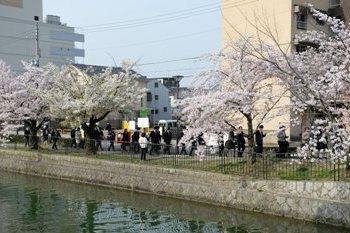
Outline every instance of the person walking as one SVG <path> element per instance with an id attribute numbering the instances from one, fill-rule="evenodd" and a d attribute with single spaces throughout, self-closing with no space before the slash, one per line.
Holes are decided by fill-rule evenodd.
<path id="1" fill-rule="evenodd" d="M 262 156 L 263 150 L 263 139 L 266 135 L 263 131 L 264 127 L 263 125 L 259 125 L 258 129 L 255 132 L 255 136 L 256 150 L 256 154 L 259 154 L 260 158 Z"/>
<path id="2" fill-rule="evenodd" d="M 159 146 L 161 138 L 161 136 L 159 130 L 159 126 L 155 126 L 153 131 L 151 132 L 149 138 L 150 136 L 150 140 L 152 144 L 151 147 L 150 151 L 150 155 L 152 155 L 153 150 L 154 151 L 158 154 L 159 154 Z"/>
<path id="3" fill-rule="evenodd" d="M 183 142 L 179 143 L 181 144 L 181 150 L 179 154 L 182 155 L 182 154 L 187 155 L 186 146 L 187 145 Z M 179 134 L 178 141 L 180 142 L 182 138 L 184 135 L 183 128 Z"/>
<path id="4" fill-rule="evenodd" d="M 46 146 L 48 144 L 49 134 L 48 126 L 44 126 L 42 133 L 43 139 L 43 144 Z"/>
<path id="5" fill-rule="evenodd" d="M 104 138 L 104 134 L 102 129 L 101 127 L 97 127 L 95 132 L 94 137 L 96 141 L 96 150 L 97 152 L 100 147 L 101 151 L 103 151 L 104 150 L 102 146 L 102 142 Z"/>
<path id="6" fill-rule="evenodd" d="M 70 133 L 71 139 L 71 147 L 75 147 L 76 149 L 77 145 L 76 138 L 75 139 L 76 135 L 76 131 L 75 128 L 72 128 Z"/>
<path id="7" fill-rule="evenodd" d="M 115 151 L 114 143 L 115 141 L 115 132 L 113 130 L 109 130 L 108 132 L 107 139 L 109 140 L 110 144 L 108 148 L 108 151 L 112 150 Z"/>
<path id="8" fill-rule="evenodd" d="M 237 143 L 235 131 L 236 131 L 236 128 L 235 127 L 231 125 L 231 129 L 228 136 L 228 140 L 226 141 L 224 145 L 226 149 L 231 150 L 233 150 L 233 156 L 236 156 L 236 147 Z"/>
<path id="9" fill-rule="evenodd" d="M 192 156 L 193 152 L 197 150 L 197 143 L 200 146 L 204 146 L 206 144 L 203 137 L 203 133 L 200 133 L 198 137 L 195 140 L 192 136 L 191 141 L 192 139 L 191 145 L 191 149 L 189 155 L 190 156 Z"/>
<path id="10" fill-rule="evenodd" d="M 138 142 L 140 137 L 140 133 L 139 128 L 136 128 L 136 129 L 133 134 L 132 137 L 132 144 L 134 153 L 139 153 L 140 149 L 139 143 Z"/>
<path id="11" fill-rule="evenodd" d="M 81 134 L 79 126 L 76 130 L 75 135 L 75 140 L 78 147 L 78 148 L 82 146 L 80 145 L 81 143 Z"/>
<path id="12" fill-rule="evenodd" d="M 30 131 L 28 127 L 26 127 L 24 131 L 25 146 L 25 147 L 29 147 L 30 143 L 29 145 L 30 137 Z"/>
<path id="13" fill-rule="evenodd" d="M 128 129 L 124 129 L 123 135 L 122 138 L 122 150 L 125 151 L 126 151 L 126 148 L 129 143 L 130 143 L 129 134 L 127 130 Z"/>
<path id="14" fill-rule="evenodd" d="M 107 132 L 111 131 L 112 129 L 112 127 L 109 121 L 107 121 L 106 125 L 105 130 L 107 130 Z"/>
<path id="15" fill-rule="evenodd" d="M 146 133 L 142 133 L 141 136 L 138 141 L 139 144 L 141 149 L 141 160 L 146 160 L 146 156 L 148 144 L 148 141 L 146 137 Z"/>
<path id="16" fill-rule="evenodd" d="M 218 132 L 217 134 L 218 140 L 217 139 L 218 148 L 219 156 L 227 156 L 227 153 L 225 153 L 225 147 L 224 138 L 224 134 L 222 132 Z"/>
<path id="17" fill-rule="evenodd" d="M 284 158 L 285 158 L 285 153 L 287 153 L 289 145 L 288 141 L 286 139 L 289 137 L 287 136 L 286 135 L 285 130 L 287 129 L 283 125 L 279 127 L 279 132 L 277 134 L 277 139 L 279 147 L 279 152 L 277 156 L 277 157 Z"/>
<path id="18" fill-rule="evenodd" d="M 238 157 L 243 157 L 243 155 L 245 148 L 245 138 L 243 138 L 247 135 L 244 134 L 242 126 L 239 126 L 238 129 L 236 136 L 237 146 L 238 153 L 237 151 L 237 153 Z"/>
<path id="19" fill-rule="evenodd" d="M 54 128 L 53 129 L 51 132 L 51 137 L 53 144 L 52 146 L 52 150 L 56 150 L 58 149 L 57 147 L 57 143 L 59 139 L 61 136 L 58 130 Z"/>
<path id="20" fill-rule="evenodd" d="M 172 132 L 171 133 L 170 128 L 166 128 L 168 129 L 165 131 L 163 135 L 163 139 L 166 145 L 164 149 L 164 153 L 168 153 L 170 156 L 171 152 L 170 150 L 171 148 Z"/>
<path id="21" fill-rule="evenodd" d="M 99 131 L 98 127 L 95 127 L 93 133 L 93 139 L 95 143 L 94 152 L 97 152 L 98 151 L 99 143 L 100 145 L 99 138 Z"/>
<path id="22" fill-rule="evenodd" d="M 195 150 L 197 150 L 197 140 L 193 137 L 192 136 L 190 140 L 191 142 L 191 146 L 189 154 L 189 156 L 193 156 L 192 155 Z"/>

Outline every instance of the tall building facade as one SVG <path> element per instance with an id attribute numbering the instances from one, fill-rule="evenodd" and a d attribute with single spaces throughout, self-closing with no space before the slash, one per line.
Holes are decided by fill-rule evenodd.
<path id="1" fill-rule="evenodd" d="M 0 59 L 4 60 L 7 64 L 11 65 L 12 70 L 19 72 L 23 70 L 22 61 L 37 63 L 39 59 L 39 65 L 43 65 L 50 62 L 59 65 L 75 62 L 78 57 L 84 58 L 85 54 L 83 47 L 84 38 L 83 34 L 76 33 L 74 27 L 70 27 L 60 22 L 60 17 L 51 15 L 43 16 L 43 4 L 42 0 L 0 0 Z"/>
<path id="2" fill-rule="evenodd" d="M 244 36 L 257 36 L 264 41 L 271 42 L 271 38 L 263 34 L 258 32 L 257 28 L 264 28 L 270 30 L 278 41 L 278 43 L 285 52 L 299 52 L 304 50 L 308 44 L 307 41 L 300 41 L 294 38 L 296 34 L 310 30 L 322 31 L 327 33 L 331 33 L 328 27 L 314 17 L 307 9 L 304 4 L 307 2 L 313 5 L 315 8 L 327 13 L 332 16 L 348 21 L 350 5 L 350 1 L 344 0 L 259 0 L 255 1 L 241 0 L 222 0 L 222 44 L 224 49 L 227 42 L 238 40 Z M 287 126 L 288 130 L 287 134 L 291 136 L 291 140 L 299 141 L 303 127 L 307 126 L 305 122 L 296 126 L 291 123 L 291 119 L 295 117 L 292 112 L 287 112 L 273 120 L 265 123 L 264 124 L 266 131 L 272 132 L 277 130 L 278 126 L 282 124 Z M 290 99 L 288 97 L 281 99 L 280 106 L 289 105 Z M 276 142 L 275 136 L 266 138 L 268 142 Z"/>
<path id="3" fill-rule="evenodd" d="M 148 117 L 150 121 L 150 123 L 152 127 L 158 124 L 159 120 L 168 120 L 172 119 L 172 111 L 170 103 L 169 89 L 163 84 L 162 79 L 147 79 L 148 83 L 147 84 L 147 101 Z"/>

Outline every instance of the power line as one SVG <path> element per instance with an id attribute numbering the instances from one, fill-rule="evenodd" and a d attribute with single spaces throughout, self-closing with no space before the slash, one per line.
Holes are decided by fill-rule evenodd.
<path id="1" fill-rule="evenodd" d="M 114 48 L 123 48 L 135 46 L 141 45 L 150 44 L 161 42 L 178 39 L 202 34 L 218 30 L 219 28 L 215 28 L 211 29 L 193 33 L 180 35 L 178 36 L 170 37 L 162 39 L 150 41 L 148 41 L 140 43 L 136 43 L 126 44 L 118 46 L 113 46 L 98 48 L 89 49 L 90 51 L 93 50 L 100 50 Z"/>
<path id="2" fill-rule="evenodd" d="M 85 25 L 81 27 L 86 28 L 97 28 L 109 26 L 113 26 L 121 24 L 136 22 L 140 22 L 150 20 L 162 18 L 167 17 L 172 17 L 176 16 L 180 14 L 181 15 L 185 13 L 190 13 L 204 10 L 204 9 L 208 9 L 208 8 L 208 6 L 214 6 L 214 7 L 215 8 L 221 5 L 220 3 L 212 3 L 210 4 L 204 5 L 193 8 L 172 12 L 166 13 L 161 14 L 147 17 L 132 19 L 128 20 L 118 21 L 110 23 L 99 24 L 93 25 Z M 238 2 L 243 1 L 247 1 L 245 0 L 241 0 Z M 209 9 L 212 9 L 213 7 L 210 7 Z M 205 8 L 203 9 L 201 10 L 201 8 Z"/>
<path id="3" fill-rule="evenodd" d="M 188 11 L 198 10 L 198 9 L 214 5 L 216 5 L 219 3 L 212 3 L 210 4 L 199 6 L 195 8 L 191 8 L 179 11 L 172 12 L 168 13 L 161 14 L 153 16 L 141 18 L 131 19 L 130 20 L 118 21 L 110 23 L 99 24 L 91 25 L 84 25 L 80 27 L 87 28 L 92 27 L 97 27 L 111 25 L 123 23 L 127 23 L 132 22 L 145 20 L 152 19 L 160 17 L 167 16 L 175 14 L 175 15 L 182 12 L 182 13 Z"/>
<path id="4" fill-rule="evenodd" d="M 190 60 L 195 60 L 201 58 L 201 56 L 198 56 L 196 57 L 183 58 L 179 59 L 169 60 L 154 62 L 139 64 L 136 66 L 145 66 L 150 65 L 161 64 L 175 62 Z"/>
<path id="5" fill-rule="evenodd" d="M 189 12 L 182 13 L 180 14 L 178 13 L 172 16 L 171 14 L 166 14 L 166 16 L 160 15 L 162 17 L 156 16 L 126 21 L 122 21 L 118 23 L 114 23 L 106 24 L 103 26 L 97 26 L 90 29 L 86 27 L 84 33 L 88 33 L 105 31 L 123 29 L 127 29 L 135 27 L 145 26 L 149 25 L 162 23 L 169 22 L 192 17 L 205 14 L 211 13 L 225 8 L 226 9 L 249 4 L 259 0 L 239 0 L 243 3 L 230 3 L 226 5 L 220 7 L 220 5 L 214 7 L 198 10 L 192 10 Z"/>
<path id="6" fill-rule="evenodd" d="M 208 69 L 212 67 L 196 67 L 194 68 L 184 68 L 174 69 L 162 70 L 154 71 L 156 70 L 150 71 L 143 71 L 143 73 L 156 73 L 165 72 L 163 73 L 167 72 L 182 71 L 200 70 Z"/>

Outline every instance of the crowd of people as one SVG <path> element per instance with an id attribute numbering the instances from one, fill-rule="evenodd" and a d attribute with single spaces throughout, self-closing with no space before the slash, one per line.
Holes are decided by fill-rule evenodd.
<path id="1" fill-rule="evenodd" d="M 47 146 L 49 142 L 49 139 L 52 143 L 52 150 L 57 150 L 57 143 L 60 138 L 61 138 L 61 134 L 60 131 L 55 128 L 52 128 L 51 130 L 46 126 L 43 127 L 43 128 L 39 130 L 39 137 L 41 140 L 44 146 Z M 30 147 L 30 141 L 31 133 L 29 127 L 25 127 L 24 132 L 24 137 L 25 147 Z"/>
<path id="2" fill-rule="evenodd" d="M 197 149 L 198 145 L 206 145 L 204 138 L 202 133 L 195 138 L 191 137 L 189 148 L 189 153 L 187 153 L 187 144 L 181 141 L 184 134 L 182 126 L 176 137 L 175 147 L 172 146 L 173 134 L 169 128 L 163 130 L 162 135 L 158 126 L 155 126 L 150 132 L 142 131 L 137 127 L 132 134 L 125 128 L 119 141 L 117 142 L 121 142 L 121 151 L 132 151 L 141 155 L 141 160 L 146 160 L 146 153 L 149 153 L 149 155 L 162 153 L 167 154 L 175 153 L 181 155 L 187 155 L 192 156 Z M 224 149 L 232 149 L 236 152 L 238 157 L 243 157 L 246 146 L 246 139 L 248 136 L 240 125 L 237 130 L 233 125 L 230 129 L 227 140 L 224 141 L 224 133 L 218 133 L 219 155 L 225 155 Z M 107 122 L 105 127 L 96 127 L 93 134 L 94 146 L 95 151 L 104 150 L 103 140 L 109 142 L 107 151 L 115 151 L 116 134 L 109 122 Z M 285 125 L 280 125 L 276 135 L 278 146 L 276 157 L 285 158 L 289 150 L 289 144 Z M 61 136 L 60 132 L 56 128 L 49 129 L 46 125 L 41 129 L 42 141 L 43 145 L 47 145 L 49 140 L 52 142 L 52 149 L 57 151 L 57 143 Z M 84 136 L 82 130 L 78 127 L 70 129 L 71 148 L 85 148 L 85 143 Z M 264 137 L 266 136 L 263 125 L 259 125 L 254 133 L 255 151 L 256 155 L 262 156 L 264 145 Z M 327 138 L 320 132 L 316 148 L 318 150 L 327 149 Z M 311 135 L 309 127 L 305 127 L 304 131 L 301 136 L 302 140 L 301 147 L 309 142 Z M 25 147 L 29 147 L 30 143 L 30 131 L 27 126 L 24 131 Z M 177 151 L 172 151 L 173 147 Z"/>

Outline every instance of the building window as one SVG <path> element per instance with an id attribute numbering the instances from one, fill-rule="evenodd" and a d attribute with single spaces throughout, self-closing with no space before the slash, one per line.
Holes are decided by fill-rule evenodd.
<path id="1" fill-rule="evenodd" d="M 143 107 L 143 98 L 141 96 L 141 102 L 140 106 Z"/>
<path id="2" fill-rule="evenodd" d="M 152 101 L 152 93 L 148 92 L 147 93 L 147 100 L 148 102 Z"/>
<path id="3" fill-rule="evenodd" d="M 157 109 L 155 109 L 155 114 L 158 114 L 159 112 L 159 110 Z"/>
<path id="4" fill-rule="evenodd" d="M 299 13 L 297 16 L 297 29 L 299 29 L 306 30 L 307 28 L 307 14 L 305 13 Z"/>
<path id="5" fill-rule="evenodd" d="M 307 50 L 307 46 L 302 44 L 299 44 L 295 46 L 295 49 L 297 53 L 299 53 L 303 52 Z"/>
<path id="6" fill-rule="evenodd" d="M 155 100 L 158 100 L 159 98 L 159 96 L 157 95 L 155 95 Z"/>
<path id="7" fill-rule="evenodd" d="M 155 88 L 158 88 L 158 82 L 155 82 L 154 85 Z"/>
<path id="8" fill-rule="evenodd" d="M 167 110 L 167 107 L 164 107 L 163 110 L 165 112 L 167 112 L 168 108 Z"/>
<path id="9" fill-rule="evenodd" d="M 341 6 L 341 4 L 340 0 L 330 0 L 330 8 L 336 8 Z"/>
<path id="10" fill-rule="evenodd" d="M 152 114 L 154 114 L 154 110 L 152 108 L 151 113 Z"/>

